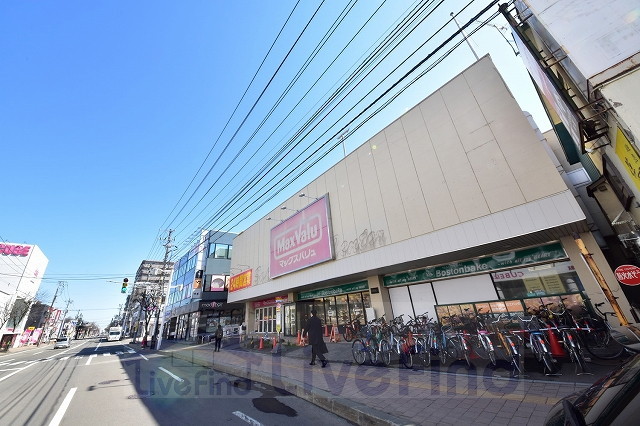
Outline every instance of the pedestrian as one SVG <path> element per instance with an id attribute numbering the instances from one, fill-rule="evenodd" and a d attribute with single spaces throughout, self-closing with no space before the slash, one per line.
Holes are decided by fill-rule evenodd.
<path id="1" fill-rule="evenodd" d="M 240 327 L 239 334 L 239 341 L 242 342 L 243 342 L 246 334 L 246 324 L 247 323 L 243 322 Z"/>
<path id="2" fill-rule="evenodd" d="M 322 364 L 322 368 L 326 367 L 328 362 L 323 354 L 329 353 L 323 338 L 322 322 L 317 316 L 317 312 L 314 308 L 311 312 L 311 316 L 308 320 L 304 328 L 308 337 L 309 344 L 312 346 L 312 357 L 310 365 L 315 365 L 316 356 L 319 358 Z"/>
<path id="3" fill-rule="evenodd" d="M 219 324 L 217 329 L 215 333 L 215 346 L 214 351 L 220 351 L 220 348 L 223 336 L 223 329 L 221 325 Z"/>

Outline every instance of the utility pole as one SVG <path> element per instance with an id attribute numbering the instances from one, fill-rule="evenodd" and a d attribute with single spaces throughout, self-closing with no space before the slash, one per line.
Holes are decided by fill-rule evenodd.
<path id="1" fill-rule="evenodd" d="M 60 337 L 64 328 L 65 320 L 66 316 L 68 312 L 69 305 L 74 301 L 71 300 L 67 300 L 67 304 L 65 308 L 64 314 L 63 314 L 61 323 L 60 328 L 57 335 L 58 339 Z"/>
<path id="2" fill-rule="evenodd" d="M 161 278 L 158 299 L 157 309 L 154 334 L 152 340 L 152 347 L 156 346 L 155 349 L 159 349 L 160 345 L 160 341 L 159 337 L 160 327 L 159 320 L 160 322 L 160 312 L 162 308 L 164 303 L 165 287 L 165 275 L 170 254 L 172 246 L 172 236 L 173 230 L 169 229 L 165 244 L 164 243 L 165 250 L 165 254 L 163 262 L 163 268 L 161 274 Z"/>
<path id="3" fill-rule="evenodd" d="M 480 59 L 469 41 L 469 39 L 465 33 L 460 26 L 458 22 L 454 13 L 455 12 L 451 12 L 450 16 L 451 16 L 457 26 L 463 37 L 466 42 L 471 50 L 477 62 Z"/>
<path id="4" fill-rule="evenodd" d="M 44 323 L 42 327 L 42 331 L 38 338 L 37 345 L 38 346 L 40 345 L 43 336 L 47 330 L 46 329 L 50 316 L 50 313 L 53 308 L 53 306 L 57 297 L 57 295 L 60 290 L 67 283 L 64 281 L 59 281 L 58 286 L 55 293 L 51 304 L 49 308 L 46 312 L 45 319 Z"/>

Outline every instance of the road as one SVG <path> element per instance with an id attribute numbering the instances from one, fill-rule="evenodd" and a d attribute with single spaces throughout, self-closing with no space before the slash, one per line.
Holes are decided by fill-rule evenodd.
<path id="1" fill-rule="evenodd" d="M 83 425 L 88 424 L 115 425 L 131 424 L 146 425 L 195 425 L 223 423 L 231 425 L 273 425 L 287 423 L 349 425 L 350 423 L 282 390 L 222 373 L 184 361 L 162 356 L 119 342 L 101 342 L 96 339 L 72 341 L 70 349 L 36 348 L 26 351 L 10 353 L 0 356 L 0 417 L 2 424 L 21 425 Z"/>

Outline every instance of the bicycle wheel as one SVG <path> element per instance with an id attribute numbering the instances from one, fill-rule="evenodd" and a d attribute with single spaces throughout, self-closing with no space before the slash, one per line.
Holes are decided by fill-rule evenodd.
<path id="1" fill-rule="evenodd" d="M 350 342 L 353 340 L 354 336 L 353 330 L 352 328 L 347 326 L 342 334 L 343 337 L 346 342 Z"/>
<path id="2" fill-rule="evenodd" d="M 445 365 L 454 361 L 458 358 L 458 351 L 456 346 L 453 341 L 447 339 L 445 344 L 440 347 L 439 353 L 441 364 Z"/>
<path id="3" fill-rule="evenodd" d="M 615 359 L 621 356 L 624 352 L 625 347 L 611 337 L 608 330 L 601 329 L 583 334 L 583 338 L 582 340 L 587 351 L 596 358 L 603 359 Z"/>
<path id="4" fill-rule="evenodd" d="M 360 339 L 355 339 L 352 344 L 352 352 L 355 362 L 359 365 L 363 365 L 366 360 L 367 354 L 367 348 L 364 342 Z"/>
<path id="5" fill-rule="evenodd" d="M 556 372 L 557 368 L 553 362 L 553 358 L 550 353 L 545 343 L 541 342 L 538 338 L 533 338 L 533 349 L 537 359 L 542 364 L 544 369 L 550 374 L 554 374 Z"/>
<path id="6" fill-rule="evenodd" d="M 367 346 L 370 363 L 375 366 L 378 362 L 378 357 L 379 355 L 377 349 L 377 343 L 375 338 L 369 338 L 366 342 L 366 346 Z"/>
<path id="7" fill-rule="evenodd" d="M 512 365 L 514 368 L 514 373 L 516 369 L 520 373 L 521 372 L 520 361 L 520 354 L 518 345 L 518 341 L 508 336 L 505 336 L 505 340 L 507 344 L 506 351 L 511 360 Z"/>
<path id="8" fill-rule="evenodd" d="M 584 358 L 582 349 L 579 342 L 577 335 L 571 331 L 567 331 L 568 350 L 573 362 L 577 364 L 580 369 L 581 374 L 587 372 L 586 366 L 586 362 Z"/>
<path id="9" fill-rule="evenodd" d="M 429 347 L 428 349 L 426 342 L 424 338 L 417 338 L 415 348 L 417 356 L 420 362 L 423 367 L 429 367 L 431 363 L 431 352 Z"/>
<path id="10" fill-rule="evenodd" d="M 495 366 L 497 362 L 496 354 L 495 349 L 488 335 L 484 335 L 480 338 L 482 338 L 483 347 L 486 351 L 488 355 L 488 358 L 493 366 Z"/>
<path id="11" fill-rule="evenodd" d="M 391 347 L 388 341 L 383 339 L 380 343 L 379 348 L 379 355 L 378 357 L 382 364 L 386 366 L 389 366 L 391 362 Z"/>
<path id="12" fill-rule="evenodd" d="M 486 344 L 484 340 L 485 336 L 477 336 L 469 336 L 467 342 L 468 347 L 469 351 L 473 350 L 476 355 L 482 359 L 489 360 L 490 358 Z"/>
<path id="13" fill-rule="evenodd" d="M 399 342 L 400 350 L 400 361 L 405 367 L 409 369 L 413 367 L 413 360 L 411 352 L 411 348 L 405 339 L 403 339 Z"/>

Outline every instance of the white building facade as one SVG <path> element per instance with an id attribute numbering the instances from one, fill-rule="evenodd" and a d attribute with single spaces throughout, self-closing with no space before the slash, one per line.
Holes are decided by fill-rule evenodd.
<path id="1" fill-rule="evenodd" d="M 489 57 L 485 56 L 299 191 L 267 217 L 283 220 L 278 226 L 263 218 L 235 238 L 232 265 L 250 266 L 231 278 L 228 302 L 245 302 L 248 332 L 280 332 L 294 337 L 313 307 L 326 324 L 341 326 L 356 318 L 411 316 L 424 314 L 440 319 L 470 311 L 523 313 L 527 307 L 567 299 L 568 303 L 607 302 L 593 274 L 580 252 L 575 238 L 585 243 L 624 311 L 630 308 L 587 225 L 585 216 L 544 148 L 539 132 L 533 129 Z"/>
<path id="2" fill-rule="evenodd" d="M 24 328 L 30 309 L 40 285 L 48 263 L 48 259 L 37 245 L 24 244 L 7 242 L 1 242 L 0 247 L 0 334 L 1 348 L 5 350 L 10 347 L 20 345 L 20 338 L 25 332 Z"/>

